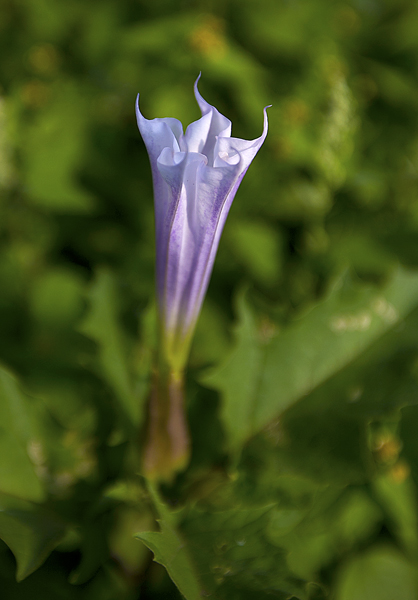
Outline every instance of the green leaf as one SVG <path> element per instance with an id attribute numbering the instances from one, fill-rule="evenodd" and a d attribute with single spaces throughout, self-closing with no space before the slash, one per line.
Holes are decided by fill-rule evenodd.
<path id="1" fill-rule="evenodd" d="M 31 411 L 30 402 L 20 390 L 15 379 L 7 371 L 0 367 L 0 492 L 19 497 L 23 499 L 39 502 L 45 499 L 45 491 L 36 471 L 36 466 L 31 460 L 28 454 L 28 448 L 32 442 L 37 440 L 37 433 Z"/>
<path id="2" fill-rule="evenodd" d="M 374 466 L 368 446 L 367 429 L 363 419 L 356 416 L 341 414 L 331 409 L 321 407 L 315 412 L 306 412 L 291 410 L 284 415 L 280 422 L 284 438 L 280 445 L 282 452 L 286 457 L 287 462 L 300 473 L 304 473 L 313 477 L 318 481 L 342 485 L 350 483 L 362 484 L 368 480 L 373 472 Z M 330 400 L 329 396 L 324 394 L 326 400 Z M 325 387 L 321 385 L 320 392 Z"/>
<path id="3" fill-rule="evenodd" d="M 134 423 L 138 424 L 141 413 L 140 399 L 134 391 L 132 375 L 130 370 L 119 319 L 117 299 L 114 277 L 110 271 L 103 269 L 98 271 L 96 278 L 90 290 L 90 310 L 80 329 L 84 333 L 96 341 L 99 346 L 100 371 L 103 377 L 113 389 L 120 402 L 127 414 Z"/>
<path id="4" fill-rule="evenodd" d="M 256 593 L 259 598 L 272 594 L 283 599 L 292 597 L 305 598 L 302 584 L 288 570 L 284 551 L 274 546 L 267 538 L 267 527 L 271 517 L 273 505 L 244 509 L 236 509 L 221 511 L 191 509 L 186 513 L 170 513 L 158 497 L 154 489 L 152 493 L 159 515 L 160 532 L 138 533 L 136 537 L 142 540 L 154 553 L 155 560 L 164 566 L 175 584 L 187 600 L 196 600 L 204 596 L 212 596 L 222 600 L 251 600 Z"/>
<path id="5" fill-rule="evenodd" d="M 276 282 L 280 274 L 281 262 L 281 240 L 277 231 L 267 224 L 262 222 L 241 220 L 236 223 L 234 227 L 227 230 L 227 238 L 230 243 L 232 251 L 238 260 L 254 279 L 262 284 L 269 286 Z"/>
<path id="6" fill-rule="evenodd" d="M 17 568 L 16 579 L 20 581 L 38 569 L 62 538 L 65 532 L 65 526 L 56 516 L 39 506 L 12 498 L 1 496 L 0 501 L 0 537 L 9 547 L 17 560 Z"/>
<path id="7" fill-rule="evenodd" d="M 56 210 L 62 212 L 90 212 L 94 205 L 94 198 L 82 187 L 77 182 L 75 175 L 82 161 L 86 125 L 85 108 L 85 98 L 78 90 L 68 83 L 60 82 L 59 86 L 54 89 L 55 97 L 46 110 L 39 112 L 35 120 L 28 128 L 25 138 L 24 150 L 25 158 L 25 182 L 28 188 L 30 199 L 34 204 L 43 208 Z"/>
<path id="8" fill-rule="evenodd" d="M 32 314 L 43 323 L 48 326 L 64 326 L 68 324 L 72 324 L 80 315 L 83 309 L 83 284 L 80 278 L 76 274 L 69 270 L 59 269 L 50 269 L 37 278 L 32 290 L 31 299 L 31 304 Z"/>
<path id="9" fill-rule="evenodd" d="M 110 518 L 108 512 L 107 510 L 101 514 L 97 515 L 89 513 L 87 521 L 82 524 L 81 532 L 82 538 L 80 545 L 81 560 L 78 566 L 70 575 L 69 579 L 70 583 L 79 585 L 87 582 L 100 568 L 106 561 L 108 557 L 108 552 L 107 536 L 109 528 L 108 522 Z"/>
<path id="10" fill-rule="evenodd" d="M 203 510 L 195 509 L 189 512 L 181 525 L 181 529 L 202 581 L 206 593 L 222 600 L 250 600 L 255 597 L 260 598 L 273 596 L 284 599 L 293 597 L 304 598 L 304 583 L 295 576 L 288 568 L 285 551 L 271 543 L 267 535 L 268 526 L 272 516 L 273 505 L 243 509 L 237 508 L 224 511 Z"/>
<path id="11" fill-rule="evenodd" d="M 392 327 L 400 322 L 418 303 L 418 275 L 399 268 L 389 283 L 382 289 L 354 285 L 345 279 L 338 280 L 329 295 L 307 313 L 292 323 L 276 336 L 264 335 L 262 329 L 258 328 L 244 297 L 238 299 L 239 323 L 236 334 L 237 343 L 229 359 L 216 370 L 204 377 L 203 382 L 221 392 L 223 399 L 221 418 L 233 448 L 238 449 L 247 438 L 259 431 L 278 415 L 327 379 L 349 364 Z"/>
<path id="12" fill-rule="evenodd" d="M 154 553 L 154 560 L 164 566 L 175 584 L 187 600 L 200 600 L 202 596 L 202 589 L 189 554 L 186 544 L 179 533 L 176 528 L 176 517 L 170 513 L 160 500 L 155 490 L 150 486 L 150 490 L 153 497 L 156 508 L 160 516 L 159 522 L 160 528 L 160 532 L 147 532 L 139 533 L 135 536 L 143 541 L 148 548 Z"/>
<path id="13" fill-rule="evenodd" d="M 274 544 L 288 552 L 288 564 L 294 573 L 306 579 L 315 579 L 320 569 L 327 566 L 339 553 L 343 554 L 357 543 L 368 538 L 370 534 L 378 529 L 382 516 L 380 509 L 365 493 L 359 490 L 339 490 L 330 486 L 326 486 L 313 497 L 310 506 L 302 509 L 290 508 L 278 508 L 274 511 L 267 531 L 269 540 Z"/>
<path id="14" fill-rule="evenodd" d="M 239 324 L 236 331 L 237 343 L 232 355 L 220 369 L 203 378 L 202 382 L 221 391 L 223 398 L 221 409 L 221 417 L 228 434 L 231 446 L 238 447 L 253 431 L 254 401 L 258 394 L 259 373 L 261 372 L 264 355 L 264 350 L 257 335 L 256 323 L 251 312 L 247 307 L 243 295 L 238 300 Z"/>
<path id="15" fill-rule="evenodd" d="M 32 407 L 30 401 L 20 390 L 15 379 L 6 371 L 0 367 L 0 493 L 0 537 L 9 547 L 15 556 L 17 563 L 17 581 L 22 580 L 38 568 L 61 539 L 65 530 L 64 526 L 58 518 L 43 508 L 29 501 L 42 502 L 45 498 L 45 492 L 37 473 L 35 464 L 31 461 L 27 449 L 38 444 L 38 432 L 35 426 Z"/>
<path id="16" fill-rule="evenodd" d="M 417 556 L 418 546 L 417 526 L 418 522 L 416 491 L 411 479 L 408 478 L 399 483 L 389 476 L 379 476 L 373 482 L 373 488 L 377 499 L 388 515 L 388 528 L 392 530 L 408 553 L 413 556 Z"/>
<path id="17" fill-rule="evenodd" d="M 393 600 L 397 599 L 408 600 L 413 600 L 417 598 L 418 589 L 416 573 L 414 567 L 406 560 L 402 554 L 393 548 L 386 547 L 372 549 L 362 555 L 357 556 L 345 565 L 340 574 L 337 583 L 336 600 Z"/>

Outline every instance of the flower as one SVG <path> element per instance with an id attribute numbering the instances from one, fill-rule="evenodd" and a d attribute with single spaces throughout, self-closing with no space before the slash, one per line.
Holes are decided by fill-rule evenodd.
<path id="1" fill-rule="evenodd" d="M 244 175 L 267 135 L 267 116 L 264 108 L 264 126 L 262 135 L 257 139 L 249 141 L 231 137 L 231 122 L 203 99 L 198 90 L 198 78 L 193 89 L 203 117 L 189 125 L 184 134 L 181 122 L 173 118 L 158 118 L 148 120 L 141 115 L 137 98 L 136 111 L 138 126 L 148 152 L 152 170 L 154 193 L 156 232 L 156 267 L 158 303 L 161 337 L 165 359 L 174 371 L 180 371 L 184 368 L 192 336 L 210 278 L 221 234 L 231 205 L 240 183 Z"/>

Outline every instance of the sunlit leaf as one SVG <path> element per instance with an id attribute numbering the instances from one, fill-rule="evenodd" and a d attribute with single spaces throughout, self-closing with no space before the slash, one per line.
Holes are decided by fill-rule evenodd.
<path id="1" fill-rule="evenodd" d="M 324 381 L 350 363 L 392 327 L 400 322 L 418 303 L 418 274 L 399 269 L 386 287 L 378 290 L 339 280 L 326 299 L 270 339 L 263 334 L 263 330 L 257 327 L 250 310 L 242 296 L 239 300 L 239 313 L 240 321 L 237 331 L 237 343 L 229 359 L 214 372 L 204 377 L 203 382 L 222 392 L 223 402 L 221 416 L 232 446 L 236 448 L 247 438 L 261 429 L 271 420 Z"/>

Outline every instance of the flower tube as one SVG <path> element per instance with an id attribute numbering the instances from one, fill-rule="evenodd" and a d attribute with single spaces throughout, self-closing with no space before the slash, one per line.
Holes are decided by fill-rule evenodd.
<path id="1" fill-rule="evenodd" d="M 249 141 L 231 137 L 231 122 L 203 99 L 198 90 L 198 79 L 195 84 L 195 96 L 203 117 L 189 125 L 184 134 L 181 122 L 173 118 L 157 118 L 149 121 L 141 114 L 137 99 L 136 110 L 138 126 L 148 152 L 152 171 L 154 194 L 156 234 L 156 271 L 160 342 L 160 357 L 170 378 L 177 382 L 175 386 L 178 391 L 187 359 L 193 334 L 210 278 L 221 234 L 234 197 L 244 175 L 267 135 L 267 116 L 265 108 L 263 133 L 259 138 Z M 170 384 L 166 384 L 165 389 L 169 393 Z"/>

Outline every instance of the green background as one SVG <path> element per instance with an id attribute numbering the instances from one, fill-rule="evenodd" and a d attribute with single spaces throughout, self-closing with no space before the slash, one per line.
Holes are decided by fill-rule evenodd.
<path id="1" fill-rule="evenodd" d="M 0 503 L 0 590 L 4 600 L 39 599 L 135 600 L 210 597 L 231 600 L 271 597 L 306 600 L 412 600 L 418 596 L 417 478 L 418 456 L 418 6 L 415 0 L 214 0 L 210 1 L 136 0 L 2 0 L 0 7 Z M 263 107 L 269 104 L 269 135 L 241 185 L 228 218 L 190 356 L 186 393 L 194 453 L 188 470 L 159 492 L 148 490 L 140 473 L 140 449 L 155 337 L 153 199 L 148 158 L 136 126 L 133 102 L 140 91 L 142 113 L 148 118 L 174 116 L 186 125 L 200 116 L 191 88 L 199 72 L 201 95 L 233 121 L 233 136 L 250 139 L 261 135 Z"/>

